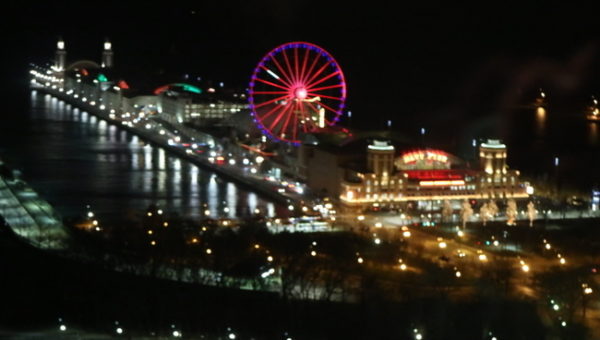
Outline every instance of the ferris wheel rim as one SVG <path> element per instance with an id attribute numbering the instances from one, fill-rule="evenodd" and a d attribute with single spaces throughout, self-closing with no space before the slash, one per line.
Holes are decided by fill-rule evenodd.
<path id="1" fill-rule="evenodd" d="M 256 108 L 274 103 L 278 100 L 290 99 L 302 102 L 300 109 L 304 108 L 304 103 L 316 110 L 308 98 L 309 96 L 318 97 L 319 102 L 317 106 L 326 108 L 332 119 L 327 121 L 325 125 L 334 126 L 339 120 L 345 107 L 346 95 L 346 83 L 344 74 L 338 62 L 328 51 L 313 43 L 302 41 L 295 41 L 282 44 L 275 47 L 265 54 L 253 71 L 248 91 L 249 106 L 253 120 L 262 133 L 272 139 L 299 145 L 300 141 L 297 137 L 297 118 L 293 119 L 293 138 L 288 138 L 285 134 L 277 135 L 273 133 L 273 123 L 270 128 L 264 125 L 265 116 L 258 113 Z M 260 94 L 265 95 L 279 95 L 266 102 L 257 102 L 255 97 Z M 269 82 L 258 77 L 259 74 L 264 74 L 265 70 L 279 81 Z M 332 96 L 316 93 L 335 88 L 339 90 L 339 96 Z M 274 91 L 255 91 L 258 82 L 266 83 L 261 86 L 270 86 Z M 271 61 L 274 67 L 281 74 L 281 78 L 275 74 L 264 65 Z M 294 62 L 292 67 L 286 51 L 294 49 Z M 324 58 L 325 63 L 317 70 L 313 70 L 320 56 Z M 288 111 L 284 127 L 278 131 L 280 132 L 286 128 L 292 114 Z M 335 84 L 317 87 L 326 82 L 335 76 Z M 303 51 L 304 55 L 302 65 L 300 65 L 298 54 L 299 49 Z M 309 66 L 308 59 L 311 50 L 316 54 Z M 328 105 L 321 101 L 325 99 L 335 101 L 336 105 Z M 316 79 L 327 67 L 328 76 Z M 289 109 L 292 105 L 286 104 L 286 108 L 281 108 L 280 115 L 285 113 L 285 109 Z M 282 59 L 280 65 L 278 58 Z M 274 107 L 267 115 L 272 113 Z M 304 125 L 304 132 L 307 132 Z"/>

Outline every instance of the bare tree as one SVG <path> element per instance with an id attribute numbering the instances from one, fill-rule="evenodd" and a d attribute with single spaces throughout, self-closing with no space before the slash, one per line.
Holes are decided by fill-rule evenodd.
<path id="1" fill-rule="evenodd" d="M 507 221 L 507 225 L 512 226 L 516 225 L 517 209 L 516 203 L 514 199 L 510 199 L 507 203 L 506 213 Z"/>
<path id="2" fill-rule="evenodd" d="M 473 210 L 469 201 L 465 199 L 462 204 L 460 214 L 462 222 L 462 228 L 464 229 L 466 228 L 466 224 L 473 214 Z"/>

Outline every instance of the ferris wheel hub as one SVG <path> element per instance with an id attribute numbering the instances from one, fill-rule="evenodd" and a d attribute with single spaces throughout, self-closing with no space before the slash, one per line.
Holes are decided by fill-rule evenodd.
<path id="1" fill-rule="evenodd" d="M 308 94 L 306 88 L 302 87 L 299 87 L 295 89 L 294 94 L 295 98 L 299 100 L 302 100 L 306 99 Z"/>

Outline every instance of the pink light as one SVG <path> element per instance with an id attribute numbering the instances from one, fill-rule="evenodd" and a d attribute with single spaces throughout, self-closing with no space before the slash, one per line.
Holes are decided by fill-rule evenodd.
<path id="1" fill-rule="evenodd" d="M 300 100 L 304 100 L 307 96 L 307 91 L 304 87 L 300 87 L 296 89 L 294 95 L 295 93 L 295 97 Z"/>

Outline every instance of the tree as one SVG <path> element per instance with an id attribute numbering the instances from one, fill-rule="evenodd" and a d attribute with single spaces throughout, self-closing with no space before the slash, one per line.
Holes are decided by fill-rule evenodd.
<path id="1" fill-rule="evenodd" d="M 533 227 L 533 222 L 537 215 L 537 211 L 536 210 L 533 202 L 531 201 L 530 201 L 527 206 L 528 218 L 529 216 L 530 223 L 530 227 Z"/>
<path id="2" fill-rule="evenodd" d="M 473 214 L 473 210 L 469 201 L 465 199 L 462 204 L 460 214 L 462 222 L 462 228 L 464 229 L 466 228 L 466 224 Z"/>
<path id="3" fill-rule="evenodd" d="M 442 221 L 449 222 L 450 222 L 453 214 L 453 209 L 451 203 L 447 200 L 445 200 L 444 199 L 441 213 L 442 217 Z"/>
<path id="4" fill-rule="evenodd" d="M 489 203 L 484 203 L 481 207 L 479 211 L 479 214 L 484 227 L 485 226 L 487 221 L 490 217 L 490 210 L 488 204 Z"/>
<path id="5" fill-rule="evenodd" d="M 509 199 L 507 203 L 506 213 L 507 221 L 507 225 L 512 226 L 516 225 L 517 208 L 516 203 L 513 199 Z"/>

